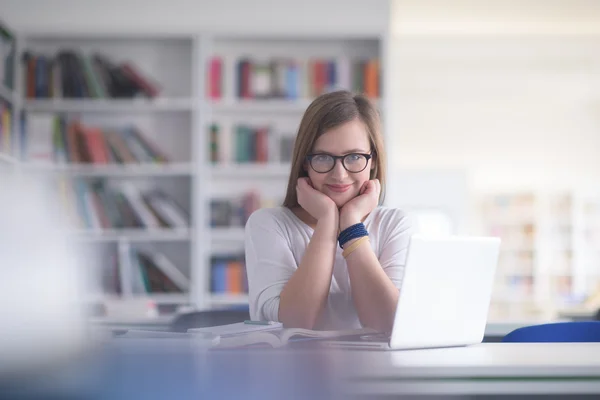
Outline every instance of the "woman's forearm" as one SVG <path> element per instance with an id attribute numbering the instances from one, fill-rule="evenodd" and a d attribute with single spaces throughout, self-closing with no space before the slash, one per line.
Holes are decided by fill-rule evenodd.
<path id="1" fill-rule="evenodd" d="M 353 301 L 362 325 L 382 332 L 391 332 L 393 324 L 394 316 L 399 296 L 399 291 L 383 270 L 376 256 L 368 242 L 358 245 L 360 246 L 347 256 L 346 261 L 351 284 Z"/>
<path id="2" fill-rule="evenodd" d="M 331 282 L 337 242 L 338 218 L 337 213 L 333 213 L 318 221 L 311 239 L 298 267 L 281 292 L 278 318 L 287 327 L 299 327 L 309 329 L 313 328 L 328 298 Z"/>

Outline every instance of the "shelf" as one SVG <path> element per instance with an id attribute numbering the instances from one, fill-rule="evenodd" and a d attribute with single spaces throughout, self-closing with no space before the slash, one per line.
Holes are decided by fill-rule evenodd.
<path id="1" fill-rule="evenodd" d="M 0 99 L 4 100 L 11 104 L 11 106 L 14 102 L 15 97 L 13 91 L 12 91 L 4 85 L 0 85 Z"/>
<path id="2" fill-rule="evenodd" d="M 150 293 L 146 295 L 136 294 L 126 297 L 118 295 L 106 294 L 99 294 L 87 296 L 85 301 L 92 303 L 101 303 L 107 301 L 118 301 L 135 300 L 146 299 L 154 302 L 157 304 L 185 304 L 190 302 L 190 296 L 186 293 Z"/>
<path id="3" fill-rule="evenodd" d="M 2 153 L 0 153 L 0 163 L 11 164 L 15 164 L 18 162 L 17 159 L 12 156 Z"/>
<path id="4" fill-rule="evenodd" d="M 212 241 L 234 241 L 239 242 L 245 240 L 245 232 L 243 227 L 225 227 L 223 228 L 217 227 L 210 229 L 210 236 Z"/>
<path id="5" fill-rule="evenodd" d="M 23 166 L 24 171 L 30 172 L 54 174 L 66 174 L 76 176 L 114 176 L 118 177 L 147 176 L 181 176 L 192 175 L 193 171 L 193 164 L 185 163 L 172 163 L 168 164 L 136 164 L 114 165 L 76 165 L 70 164 L 42 166 L 44 165 L 33 165 Z"/>
<path id="6" fill-rule="evenodd" d="M 267 113 L 274 112 L 297 113 L 303 113 L 312 101 L 306 99 L 298 100 L 274 99 L 270 99 L 266 100 L 226 100 L 211 102 L 212 112 L 253 112 Z"/>
<path id="7" fill-rule="evenodd" d="M 194 102 L 190 99 L 171 99 L 167 98 L 147 99 L 139 98 L 141 99 L 52 99 L 26 100 L 24 108 L 28 111 L 51 112 L 143 112 L 168 111 L 191 111 L 194 107 Z"/>
<path id="8" fill-rule="evenodd" d="M 237 99 L 226 100 L 212 101 L 210 104 L 213 112 L 248 112 L 271 113 L 275 112 L 292 113 L 303 113 L 311 103 L 313 99 L 247 99 L 243 100 Z M 378 99 L 374 101 L 376 105 L 380 105 L 380 100 Z"/>
<path id="9" fill-rule="evenodd" d="M 284 178 L 288 179 L 291 167 L 291 164 L 278 164 L 274 163 L 268 164 L 252 164 L 216 165 L 212 167 L 211 172 L 212 177 L 217 178 L 226 178 L 230 179 L 235 178 Z"/>
<path id="10" fill-rule="evenodd" d="M 249 299 L 247 294 L 241 294 L 237 295 L 233 294 L 210 294 L 210 301 L 211 305 L 241 305 L 248 304 Z"/>
<path id="11" fill-rule="evenodd" d="M 93 241 L 106 241 L 108 242 L 124 240 L 129 241 L 144 241 L 142 242 L 153 241 L 167 242 L 176 241 L 186 241 L 191 239 L 190 229 L 166 229 L 126 229 L 104 230 L 95 231 L 93 230 L 84 230 L 68 231 L 67 234 L 75 236 L 77 239 Z"/>
<path id="12" fill-rule="evenodd" d="M 313 101 L 312 99 L 248 99 L 244 100 L 236 99 L 231 99 L 229 100 L 219 100 L 210 102 L 210 106 L 213 112 L 250 112 L 269 113 L 273 112 L 294 113 L 303 113 Z M 374 104 L 378 105 L 380 104 L 380 100 L 376 99 Z"/>
<path id="13" fill-rule="evenodd" d="M 145 297 L 159 304 L 185 304 L 190 303 L 190 296 L 185 293 L 153 293 L 146 296 L 133 296 L 133 298 L 141 298 Z"/>

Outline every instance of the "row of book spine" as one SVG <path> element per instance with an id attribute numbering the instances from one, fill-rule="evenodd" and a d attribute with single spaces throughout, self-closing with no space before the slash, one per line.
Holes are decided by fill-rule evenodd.
<path id="1" fill-rule="evenodd" d="M 27 127 L 28 134 L 22 137 L 22 148 L 26 160 L 32 164 L 95 164 L 99 165 L 114 164 L 147 163 L 163 163 L 168 162 L 167 156 L 150 140 L 134 126 L 129 126 L 123 129 L 104 128 L 99 126 L 86 125 L 77 120 L 68 120 L 64 115 L 40 114 L 33 114 L 26 117 L 23 122 Z"/>
<path id="2" fill-rule="evenodd" d="M 163 252 L 136 249 L 129 245 L 123 245 L 113 259 L 112 267 L 103 276 L 102 286 L 105 293 L 128 295 L 137 295 L 157 293 L 183 293 L 189 291 L 190 281 Z"/>
<path id="3" fill-rule="evenodd" d="M 276 133 L 270 126 L 252 126 L 245 124 L 239 124 L 232 127 L 213 124 L 210 127 L 209 143 L 210 159 L 213 164 L 225 163 L 259 163 L 276 162 L 285 163 L 290 161 L 293 149 L 295 139 L 293 135 Z"/>
<path id="4" fill-rule="evenodd" d="M 189 227 L 189 217 L 187 212 L 171 197 L 161 190 L 157 189 L 142 191 L 130 182 L 122 182 L 118 185 L 109 186 L 102 180 L 88 182 L 83 179 L 60 179 L 59 184 L 59 190 L 64 208 L 70 220 L 79 228 L 97 230 L 130 228 L 159 229 L 163 228 L 182 229 Z"/>
<path id="5" fill-rule="evenodd" d="M 139 69 L 130 62 L 116 64 L 104 55 L 97 53 L 87 54 L 74 50 L 63 50 L 54 55 L 41 54 L 30 51 L 24 52 L 22 61 L 26 92 L 26 97 L 30 99 L 39 98 L 115 98 L 156 97 L 159 93 L 158 85 L 139 71 Z"/>
<path id="6" fill-rule="evenodd" d="M 213 257 L 211 260 L 211 292 L 217 294 L 239 294 L 248 293 L 248 284 L 245 263 L 243 257 Z"/>
<path id="7" fill-rule="evenodd" d="M 7 102 L 0 99 L 0 153 L 9 154 L 14 154 L 16 142 L 14 139 L 14 130 L 11 105 Z"/>
<path id="8" fill-rule="evenodd" d="M 10 90 L 14 89 L 14 62 L 16 51 L 15 37 L 6 27 L 0 24 L 0 84 Z"/>
<path id="9" fill-rule="evenodd" d="M 235 66 L 235 83 L 232 87 L 234 97 L 241 99 L 288 99 L 293 100 L 305 98 L 313 98 L 326 92 L 338 89 L 344 89 L 365 94 L 372 98 L 379 98 L 381 93 L 380 63 L 378 58 L 360 59 L 349 60 L 346 56 L 334 59 L 313 58 L 306 60 L 302 60 L 283 58 L 276 58 L 266 61 L 243 58 L 236 61 Z M 214 100 L 218 100 L 225 97 L 225 61 L 223 57 L 215 56 L 209 60 L 208 73 L 208 96 Z"/>
<path id="10" fill-rule="evenodd" d="M 212 198 L 210 201 L 210 227 L 244 227 L 251 214 L 259 208 L 267 207 L 272 204 L 262 199 L 258 192 L 251 191 L 238 198 Z"/>

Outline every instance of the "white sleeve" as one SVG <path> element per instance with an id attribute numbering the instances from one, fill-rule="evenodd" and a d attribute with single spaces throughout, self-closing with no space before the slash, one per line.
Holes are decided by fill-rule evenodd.
<path id="1" fill-rule="evenodd" d="M 380 232 L 382 245 L 379 260 L 381 266 L 386 274 L 397 288 L 400 289 L 404 275 L 405 267 L 410 239 L 412 232 L 412 223 L 405 213 L 395 208 L 391 212 Z"/>
<path id="2" fill-rule="evenodd" d="M 245 257 L 248 281 L 250 317 L 254 320 L 263 320 L 278 321 L 278 314 L 281 291 L 296 270 L 297 264 L 290 247 L 289 242 L 285 237 L 279 221 L 267 209 L 255 211 L 247 221 L 245 232 Z"/>

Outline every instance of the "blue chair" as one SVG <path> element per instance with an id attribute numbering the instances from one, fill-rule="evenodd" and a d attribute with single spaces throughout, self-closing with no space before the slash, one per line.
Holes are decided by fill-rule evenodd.
<path id="1" fill-rule="evenodd" d="M 600 342 L 600 321 L 577 321 L 575 322 L 563 322 L 551 323 L 529 326 L 516 329 L 504 336 L 502 342 L 512 343 L 525 342 L 533 343 L 536 342 Z"/>

